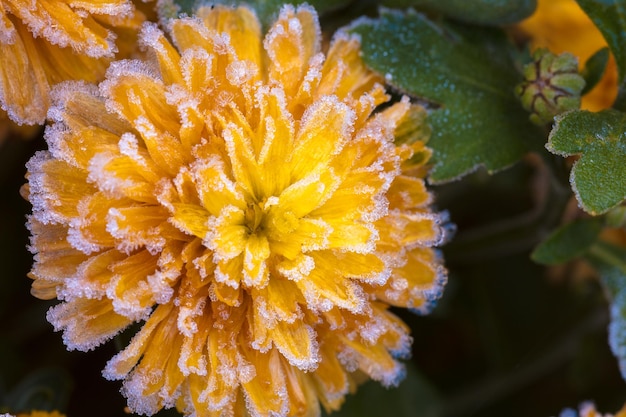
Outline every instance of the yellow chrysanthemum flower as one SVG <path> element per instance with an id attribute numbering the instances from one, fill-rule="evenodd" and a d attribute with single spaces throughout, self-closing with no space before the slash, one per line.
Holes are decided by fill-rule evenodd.
<path id="1" fill-rule="evenodd" d="M 392 386 L 402 378 L 403 366 L 396 359 L 410 352 L 409 328 L 389 310 L 392 305 L 427 312 L 440 295 L 447 276 L 434 247 L 445 237 L 445 219 L 430 210 L 431 199 L 423 180 L 428 152 L 421 141 L 394 145 L 394 136 L 406 136 L 418 123 L 421 110 L 404 99 L 380 112 L 374 110 L 389 99 L 378 77 L 366 68 L 359 57 L 359 38 L 345 33 L 337 33 L 326 56 L 320 52 L 321 32 L 313 8 L 285 6 L 264 39 L 256 15 L 247 8 L 201 8 L 196 17 L 171 21 L 168 38 L 156 25 L 146 23 L 139 38 L 154 60 L 113 62 L 100 86 L 71 82 L 57 88 L 46 136 L 50 151 L 37 153 L 28 164 L 28 181 L 23 194 L 34 204 L 29 223 L 35 262 L 31 275 L 35 297 L 63 300 L 47 315 L 70 349 L 88 350 L 109 339 L 134 322 L 145 321 L 128 346 L 108 362 L 103 374 L 110 379 L 124 379 L 122 390 L 134 412 L 151 415 L 166 406 L 194 416 L 319 416 L 321 403 L 328 410 L 337 409 L 358 379 L 365 375 Z"/>
<path id="2" fill-rule="evenodd" d="M 575 0 L 539 0 L 537 9 L 533 15 L 519 24 L 519 27 L 531 36 L 531 47 L 535 49 L 545 47 L 556 53 L 570 52 L 578 57 L 581 66 L 595 53 L 600 49 L 607 46 L 606 40 L 591 20 L 579 6 Z M 617 95 L 617 84 L 618 80 L 617 67 L 614 58 L 611 56 L 603 77 L 598 84 L 587 94 L 582 99 L 581 107 L 588 110 L 597 111 L 611 107 Z"/>
<path id="3" fill-rule="evenodd" d="M 101 80 L 108 65 L 119 48 L 128 49 L 127 45 L 115 45 L 116 37 L 126 38 L 139 28 L 143 18 L 130 0 L 90 0 L 86 1 L 64 0 L 0 0 L 0 107 L 5 110 L 13 121 L 22 124 L 43 124 L 49 105 L 49 91 L 52 85 L 65 80 L 85 80 L 94 83 Z"/>

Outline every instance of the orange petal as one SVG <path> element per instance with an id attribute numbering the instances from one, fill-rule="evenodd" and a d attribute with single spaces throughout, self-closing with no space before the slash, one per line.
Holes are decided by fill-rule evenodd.
<path id="1" fill-rule="evenodd" d="M 7 112 L 10 118 L 17 123 L 40 124 L 44 122 L 49 103 L 49 84 L 42 67 L 38 61 L 32 62 L 33 59 L 37 59 L 38 55 L 33 55 L 36 50 L 32 37 L 21 24 L 16 25 L 17 32 L 12 43 L 0 42 L 0 103 Z"/>
<path id="2" fill-rule="evenodd" d="M 111 301 L 105 298 L 98 299 L 77 298 L 71 301 L 60 304 L 51 308 L 47 315 L 47 319 L 52 323 L 56 330 L 63 330 L 63 339 L 68 349 L 73 350 L 88 351 L 108 340 L 132 323 L 129 319 L 114 312 Z"/>

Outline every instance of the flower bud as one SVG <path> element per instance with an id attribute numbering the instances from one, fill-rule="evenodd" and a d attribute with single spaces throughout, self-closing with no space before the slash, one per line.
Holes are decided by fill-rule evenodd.
<path id="1" fill-rule="evenodd" d="M 538 49 L 533 54 L 533 62 L 524 66 L 524 81 L 516 87 L 515 92 L 525 109 L 531 113 L 530 120 L 537 125 L 543 125 L 552 121 L 555 116 L 566 111 L 580 108 L 581 93 L 585 85 L 585 80 L 578 72 L 578 64 L 577 59 L 574 55 L 567 53 L 556 55 L 546 49 Z"/>

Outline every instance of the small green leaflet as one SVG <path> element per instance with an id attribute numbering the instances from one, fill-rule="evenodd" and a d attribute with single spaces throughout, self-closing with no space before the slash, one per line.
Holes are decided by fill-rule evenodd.
<path id="1" fill-rule="evenodd" d="M 626 45 L 626 3 L 622 0 L 576 0 L 581 8 L 586 12 L 602 33 L 615 57 L 619 74 L 619 92 L 614 107 L 620 110 L 626 110 L 626 50 L 623 45 Z"/>
<path id="2" fill-rule="evenodd" d="M 536 0 L 386 0 L 382 2 L 385 6 L 396 7 L 410 7 L 423 8 L 430 11 L 436 11 L 462 21 L 481 24 L 508 24 L 517 22 L 531 15 L 536 7 Z"/>
<path id="3" fill-rule="evenodd" d="M 551 234 L 535 248 L 531 255 L 532 260 L 539 263 L 549 265 L 556 265 L 564 263 L 585 254 L 589 247 L 595 243 L 603 225 L 602 219 L 598 218 L 591 218 L 574 221 L 558 229 Z"/>
<path id="4" fill-rule="evenodd" d="M 585 66 L 581 73 L 585 80 L 585 86 L 581 94 L 584 95 L 593 89 L 601 79 L 604 73 L 609 57 L 609 48 L 606 47 L 599 50 L 586 61 Z"/>
<path id="5" fill-rule="evenodd" d="M 411 11 L 405 13 L 383 9 L 378 20 L 363 19 L 356 22 L 350 30 L 361 35 L 363 58 L 367 65 L 386 77 L 388 83 L 405 93 L 425 99 L 441 107 L 432 111 L 429 120 L 433 128 L 433 134 L 428 144 L 434 151 L 430 181 L 443 182 L 454 180 L 483 166 L 491 173 L 510 166 L 529 150 L 538 148 L 542 132 L 528 121 L 528 116 L 513 94 L 514 86 L 521 81 L 521 77 L 509 58 L 511 54 L 511 46 L 499 30 L 481 27 L 468 27 L 451 23 L 437 24 L 421 14 Z"/>
<path id="6" fill-rule="evenodd" d="M 555 118 L 555 124 L 550 134 L 546 148 L 553 153 L 565 156 L 580 155 L 580 159 L 575 163 L 571 171 L 570 180 L 572 187 L 580 205 L 587 212 L 594 215 L 603 213 L 622 202 L 626 197 L 626 114 L 613 110 L 606 110 L 598 113 L 594 113 L 587 111 L 575 111 L 566 113 Z"/>

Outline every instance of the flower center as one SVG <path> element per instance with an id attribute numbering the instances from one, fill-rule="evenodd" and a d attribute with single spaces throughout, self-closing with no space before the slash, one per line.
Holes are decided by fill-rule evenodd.
<path id="1" fill-rule="evenodd" d="M 259 228 L 261 231 L 264 227 L 265 211 L 263 207 L 261 207 L 260 203 L 248 203 L 247 208 L 245 212 L 245 223 L 244 223 L 248 230 L 248 234 L 255 234 Z"/>

